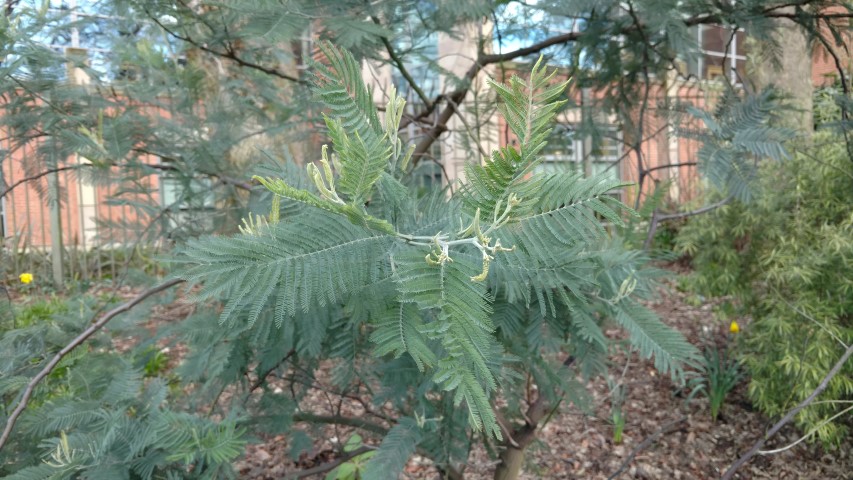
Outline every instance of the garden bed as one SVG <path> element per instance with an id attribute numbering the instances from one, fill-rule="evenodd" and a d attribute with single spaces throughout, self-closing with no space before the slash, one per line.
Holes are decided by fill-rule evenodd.
<path id="1" fill-rule="evenodd" d="M 656 372 L 651 363 L 632 357 L 623 382 L 629 387 L 623 408 L 626 421 L 622 444 L 613 444 L 610 417 L 609 387 L 603 378 L 590 384 L 596 414 L 587 416 L 574 407 L 565 408 L 542 429 L 538 441 L 528 451 L 522 479 L 597 479 L 620 478 L 660 479 L 718 479 L 723 471 L 755 442 L 772 422 L 753 409 L 746 395 L 746 382 L 742 381 L 728 397 L 716 422 L 711 421 L 707 399 L 700 396 L 687 400 L 685 394 L 677 394 L 673 383 Z M 849 445 L 833 451 L 824 451 L 818 446 L 803 443 L 784 452 L 768 456 L 757 456 L 738 472 L 736 479 L 849 479 L 853 466 Z M 235 464 L 240 478 L 275 479 L 333 460 L 336 452 L 351 433 L 350 429 L 329 427 L 325 439 L 294 461 L 289 456 L 288 436 L 263 437 L 264 441 L 248 446 L 247 456 Z M 665 322 L 681 331 L 693 343 L 700 347 L 712 340 L 723 342 L 729 326 L 714 316 L 713 303 L 668 287 L 651 306 Z M 471 453 L 465 479 L 478 480 L 491 478 L 496 463 L 480 448 Z M 405 477 L 416 479 L 437 478 L 437 473 L 428 460 L 416 456 L 409 463 Z M 766 449 L 780 448 L 796 440 L 801 433 L 788 426 L 767 443 Z M 320 390 L 303 405 L 315 412 L 322 412 L 329 403 Z M 613 357 L 613 375 L 621 375 L 627 358 Z M 360 415 L 362 406 L 350 401 L 344 412 Z M 607 333 L 616 336 L 622 334 L 618 329 Z M 742 328 L 747 332 L 749 327 L 745 320 Z"/>

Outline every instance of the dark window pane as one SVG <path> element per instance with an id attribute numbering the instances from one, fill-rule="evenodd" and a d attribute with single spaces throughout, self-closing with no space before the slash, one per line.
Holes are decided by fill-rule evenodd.
<path id="1" fill-rule="evenodd" d="M 570 126 L 558 125 L 552 130 L 547 143 L 543 149 L 541 155 L 551 160 L 570 161 L 574 160 L 574 133 Z"/>
<path id="2" fill-rule="evenodd" d="M 718 56 L 708 55 L 704 55 L 703 58 L 702 79 L 707 80 L 714 80 L 727 75 L 730 69 L 731 59 Z"/>
<path id="3" fill-rule="evenodd" d="M 711 52 L 723 53 L 728 42 L 730 33 L 722 27 L 712 25 L 710 26 L 704 26 L 702 30 L 702 49 Z"/>

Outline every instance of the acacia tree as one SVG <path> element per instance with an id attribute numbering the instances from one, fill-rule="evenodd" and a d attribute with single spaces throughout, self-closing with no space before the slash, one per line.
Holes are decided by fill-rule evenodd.
<path id="1" fill-rule="evenodd" d="M 371 409 L 390 399 L 394 413 L 379 418 L 392 426 L 363 474 L 367 478 L 396 478 L 419 444 L 443 472 L 459 472 L 476 436 L 505 442 L 496 478 L 516 478 L 536 426 L 565 396 L 578 397 L 573 367 L 589 370 L 602 363 L 608 347 L 600 322 L 613 319 L 629 333 L 629 341 L 643 358 L 653 357 L 659 370 L 682 378 L 682 364 L 695 358 L 694 348 L 636 301 L 650 293 L 641 258 L 605 240 L 601 217 L 620 225 L 625 208 L 606 194 L 621 183 L 570 173 L 543 174 L 536 171 L 565 83 L 552 84 L 542 65 L 535 65 L 527 82 L 515 77 L 508 85 L 493 85 L 501 100 L 498 107 L 519 139 L 519 148 L 500 148 L 485 164 L 468 166 L 465 181 L 454 195 L 439 188 L 424 195 L 406 180 L 415 146 L 406 149 L 397 134 L 405 102 L 392 90 L 381 121 L 353 56 L 326 45 L 322 48 L 330 67 L 318 69 L 317 94 L 331 110 L 326 118 L 333 154 L 324 147 L 320 165 L 307 164 L 310 188 L 294 188 L 294 178 L 255 178 L 274 194 L 271 215 L 250 217 L 240 236 L 207 238 L 189 242 L 178 257 L 180 277 L 203 284 L 198 299 L 229 298 L 220 317 L 221 328 L 273 330 L 272 323 L 283 332 L 279 344 L 257 356 L 259 364 L 311 372 L 333 365 L 337 372 L 333 384 L 338 391 L 380 390 Z M 260 402 L 275 403 L 278 395 L 267 390 Z M 249 337 L 240 335 L 230 348 L 236 348 Z M 538 393 L 532 398 L 526 385 L 534 384 Z M 205 366 L 208 371 L 233 354 Z"/>
<path id="2" fill-rule="evenodd" d="M 384 438 L 366 473 L 394 475 L 415 450 L 433 459 L 445 476 L 458 477 L 473 442 L 499 443 L 497 478 L 514 478 L 538 427 L 566 398 L 579 401 L 583 393 L 573 374 L 596 374 L 608 347 L 600 324 L 614 320 L 627 330 L 635 348 L 675 376 L 694 351 L 636 302 L 651 290 L 640 253 L 621 248 L 601 230 L 600 218 L 617 223 L 631 212 L 604 195 L 617 184 L 565 174 L 545 175 L 534 170 L 554 113 L 561 108 L 565 86 L 550 83 L 540 64 L 527 79 L 494 86 L 500 108 L 521 145 L 502 149 L 467 168 L 467 182 L 455 192 L 422 192 L 411 180 L 412 166 L 423 161 L 472 93 L 473 82 L 488 66 L 545 55 L 545 62 L 562 62 L 580 85 L 607 90 L 603 108 L 622 113 L 638 156 L 646 133 L 642 120 L 653 82 L 681 58 L 698 53 L 689 28 L 715 23 L 748 30 L 771 44 L 777 19 L 789 19 L 833 51 L 831 37 L 848 10 L 825 12 L 825 8 L 845 5 L 836 1 L 546 2 L 533 6 L 509 2 L 287 2 L 240 1 L 224 3 L 121 1 L 105 3 L 125 32 L 145 33 L 144 42 L 115 41 L 117 56 L 106 79 L 93 70 L 94 87 L 70 89 L 56 70 L 63 62 L 38 45 L 38 31 L 56 21 L 10 1 L 5 20 L 15 25 L 6 53 L 29 64 L 4 63 L 9 126 L 22 145 L 32 132 L 54 138 L 64 153 L 81 153 L 107 167 L 128 165 L 138 174 L 154 167 L 140 160 L 151 154 L 170 160 L 165 168 L 189 184 L 197 175 L 212 177 L 225 194 L 252 188 L 248 172 L 258 159 L 245 154 L 248 137 L 267 150 L 300 137 L 323 109 L 308 100 L 315 93 L 326 112 L 332 153 L 303 151 L 297 160 L 309 168 L 266 167 L 256 179 L 266 190 L 236 237 L 206 237 L 182 248 L 183 278 L 203 283 L 202 298 L 223 300 L 222 325 L 212 329 L 210 312 L 192 317 L 176 328 L 192 347 L 179 372 L 197 390 L 196 402 L 217 409 L 221 391 L 236 389 L 222 429 L 177 417 L 157 416 L 149 437 L 129 448 L 128 470 L 139 454 L 149 475 L 170 461 L 182 460 L 201 476 L 221 471 L 203 466 L 232 460 L 244 427 L 293 432 L 293 422 L 346 425 Z M 757 94 L 744 99 L 734 94 L 724 109 L 704 117 L 709 126 L 706 154 L 699 159 L 721 187 L 742 191 L 745 164 L 739 154 L 764 155 L 779 148 L 779 136 L 767 129 L 769 95 Z M 438 31 L 454 35 L 462 25 L 490 20 L 496 37 L 519 45 L 505 51 L 484 37 L 467 73 L 456 79 L 418 51 L 419 40 Z M 367 418 L 298 410 L 306 390 L 319 386 L 315 372 L 332 364 L 332 394 L 362 400 Z M 378 112 L 361 79 L 360 59 L 388 63 L 413 93 L 412 109 L 391 91 Z M 177 420 L 205 432 L 202 439 L 183 436 L 167 444 L 184 456 L 148 451 Z M 86 451 L 86 438 L 59 436 L 69 424 L 40 425 L 36 435 L 56 434 L 60 455 Z M 412 56 L 420 56 L 427 71 L 447 76 L 448 91 L 430 93 L 412 73 Z M 304 43 L 306 30 L 354 53 L 324 47 L 326 60 L 313 64 Z M 424 133 L 408 150 L 398 132 L 415 124 Z M 33 165 L 33 177 L 55 168 L 47 148 Z M 284 380 L 293 395 L 280 395 L 270 383 Z M 166 120 L 150 114 L 152 106 L 170 111 Z M 365 455 L 366 448 L 355 448 L 346 457 Z M 509 7 L 518 7 L 525 14 L 506 16 Z M 650 174 L 640 161 L 640 183 Z M 18 417 L 10 416 L 4 442 Z M 222 223 L 236 229 L 236 215 Z"/>

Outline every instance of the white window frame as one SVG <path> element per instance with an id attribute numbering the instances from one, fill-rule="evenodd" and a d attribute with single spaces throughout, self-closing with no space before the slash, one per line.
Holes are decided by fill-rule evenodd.
<path id="1" fill-rule="evenodd" d="M 733 36 L 730 43 L 728 52 L 706 50 L 702 48 L 703 42 L 703 32 L 707 25 L 699 24 L 697 30 L 697 40 L 701 54 L 698 59 L 698 65 L 697 73 L 701 76 L 704 67 L 705 55 L 722 58 L 728 58 L 729 68 L 728 74 L 731 84 L 740 85 L 740 81 L 737 77 L 737 61 L 740 60 L 746 61 L 746 55 L 737 55 L 738 44 L 737 39 L 737 32 L 743 32 L 743 29 L 739 29 L 731 30 L 727 27 L 720 25 L 714 25 L 714 27 L 720 28 L 734 35 Z M 702 77 L 701 80 L 709 80 Z"/>
<path id="2" fill-rule="evenodd" d="M 6 203 L 6 196 L 0 198 L 0 242 L 6 237 L 7 230 L 8 232 L 7 226 Z"/>
<path id="3" fill-rule="evenodd" d="M 572 152 L 568 155 L 555 155 L 543 154 L 541 165 L 556 164 L 570 162 L 574 165 L 574 170 L 584 173 L 585 162 L 589 156 L 590 165 L 599 164 L 607 164 L 607 168 L 615 169 L 617 180 L 622 178 L 620 166 L 612 164 L 617 164 L 623 159 L 623 131 L 616 125 L 604 125 L 603 129 L 613 136 L 606 137 L 607 141 L 614 142 L 616 149 L 615 153 L 609 154 L 603 152 L 596 154 L 592 151 L 587 152 L 588 139 L 574 138 L 574 126 L 570 124 L 562 124 L 557 127 L 565 130 L 567 134 L 572 134 L 569 144 Z M 623 191 L 619 188 L 615 193 L 622 197 Z M 549 168 L 541 171 L 553 171 Z"/>

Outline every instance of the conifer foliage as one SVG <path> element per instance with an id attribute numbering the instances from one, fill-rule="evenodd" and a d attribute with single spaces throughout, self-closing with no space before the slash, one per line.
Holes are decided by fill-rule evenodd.
<path id="1" fill-rule="evenodd" d="M 333 359 L 337 381 L 344 385 L 355 376 L 381 385 L 374 398 L 378 405 L 390 399 L 401 414 L 373 460 L 398 471 L 369 467 L 393 479 L 418 446 L 439 465 L 451 466 L 466 456 L 471 440 L 469 430 L 497 439 L 504 438 L 495 413 L 497 396 L 518 403 L 517 382 L 525 374 L 534 375 L 544 395 L 578 394 L 559 356 L 563 350 L 577 356 L 583 365 L 594 365 L 608 349 L 600 324 L 612 318 L 628 331 L 632 343 L 645 358 L 653 355 L 660 370 L 679 377 L 682 364 L 696 356 L 689 344 L 636 302 L 650 287 L 641 259 L 609 240 L 601 220 L 618 223 L 632 211 L 606 193 L 623 185 L 600 177 L 587 178 L 567 173 L 541 173 L 535 168 L 567 84 L 555 82 L 540 63 L 534 67 L 528 80 L 513 78 L 508 85 L 492 85 L 502 101 L 501 111 L 519 139 L 519 148 L 501 148 L 484 164 L 467 167 L 467 181 L 454 195 L 442 189 L 424 194 L 410 183 L 410 152 L 396 135 L 405 102 L 391 89 L 382 122 L 360 75 L 358 64 L 349 52 L 327 44 L 321 48 L 329 64 L 317 66 L 316 95 L 329 108 L 326 123 L 332 143 L 317 163 L 306 163 L 310 188 L 296 188 L 299 178 L 257 178 L 274 196 L 270 217 L 247 222 L 241 236 L 209 237 L 187 243 L 177 258 L 180 277 L 201 285 L 199 299 L 223 299 L 220 328 L 247 331 L 250 326 L 282 339 L 282 349 L 271 348 L 259 362 L 273 364 L 292 346 L 295 362 Z M 289 215 L 278 215 L 284 204 Z"/>

